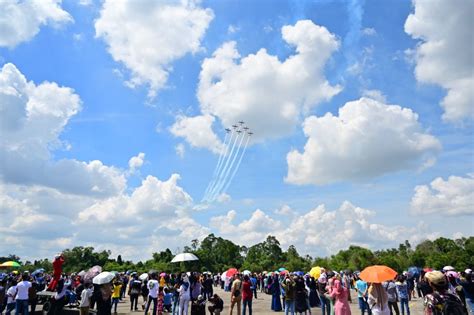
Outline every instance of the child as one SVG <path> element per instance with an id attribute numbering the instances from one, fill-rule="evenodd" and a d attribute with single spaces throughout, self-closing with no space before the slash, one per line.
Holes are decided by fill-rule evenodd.
<path id="1" fill-rule="evenodd" d="M 166 312 L 171 312 L 172 307 L 172 303 L 173 293 L 170 292 L 169 288 L 165 287 L 163 291 L 164 291 L 164 310 L 168 311 Z"/>
<path id="2" fill-rule="evenodd" d="M 114 313 L 117 313 L 117 306 L 119 302 L 122 285 L 123 284 L 119 281 L 115 281 L 113 284 L 112 302 L 111 307 L 115 308 L 114 309 Z"/>
<path id="3" fill-rule="evenodd" d="M 157 315 L 163 315 L 164 305 L 164 298 L 163 287 L 160 286 L 159 289 L 157 303 Z"/>

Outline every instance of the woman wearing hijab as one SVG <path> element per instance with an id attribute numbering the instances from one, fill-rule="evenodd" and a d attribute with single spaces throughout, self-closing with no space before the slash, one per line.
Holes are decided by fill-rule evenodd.
<path id="1" fill-rule="evenodd" d="M 276 274 L 275 274 L 272 280 L 270 288 L 270 291 L 272 295 L 272 299 L 271 308 L 272 310 L 277 312 L 282 311 L 282 306 L 280 297 L 281 291 L 278 275 Z"/>
<path id="2" fill-rule="evenodd" d="M 388 304 L 388 296 L 383 286 L 379 283 L 372 283 L 368 290 L 368 304 L 370 305 L 372 314 L 375 315 L 391 315 L 390 310 Z"/>
<path id="3" fill-rule="evenodd" d="M 190 286 L 189 280 L 186 276 L 183 280 L 183 282 L 180 287 L 177 291 L 179 292 L 179 310 L 178 314 L 181 315 L 188 314 L 188 311 L 189 303 L 191 299 Z"/>
<path id="4" fill-rule="evenodd" d="M 348 301 L 348 294 L 347 290 L 349 289 L 343 287 L 339 279 L 335 279 L 334 281 L 334 285 L 330 294 L 331 297 L 335 299 L 334 307 L 335 315 L 351 315 L 351 312 L 350 307 Z"/>

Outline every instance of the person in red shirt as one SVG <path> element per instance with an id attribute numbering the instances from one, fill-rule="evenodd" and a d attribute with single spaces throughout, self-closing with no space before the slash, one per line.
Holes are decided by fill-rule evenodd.
<path id="1" fill-rule="evenodd" d="M 52 264 L 53 266 L 53 278 L 49 284 L 48 289 L 50 291 L 54 291 L 62 274 L 62 265 L 63 265 L 65 261 L 62 253 L 58 255 L 57 254 Z"/>
<path id="2" fill-rule="evenodd" d="M 242 296 L 243 306 L 242 315 L 246 315 L 246 308 L 248 307 L 249 311 L 249 315 L 252 315 L 252 301 L 253 295 L 251 287 L 252 287 L 252 284 L 248 275 L 245 275 L 244 278 L 242 286 Z"/>

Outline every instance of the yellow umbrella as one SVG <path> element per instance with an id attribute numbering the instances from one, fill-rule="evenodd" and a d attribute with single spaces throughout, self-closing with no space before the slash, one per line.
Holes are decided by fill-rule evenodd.
<path id="1" fill-rule="evenodd" d="M 316 278 L 314 279 L 318 279 L 320 277 L 321 273 L 321 268 L 318 266 L 316 266 L 311 269 L 309 273 L 311 277 Z"/>

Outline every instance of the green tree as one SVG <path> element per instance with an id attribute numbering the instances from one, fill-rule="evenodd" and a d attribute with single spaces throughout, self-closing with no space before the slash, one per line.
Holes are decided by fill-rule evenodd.
<path id="1" fill-rule="evenodd" d="M 63 251 L 65 262 L 62 269 L 66 272 L 77 272 L 81 270 L 86 270 L 96 265 L 103 266 L 109 261 L 109 257 L 111 252 L 106 250 L 99 252 L 94 251 L 94 247 L 85 247 L 79 246 L 71 249 L 67 249 Z"/>

